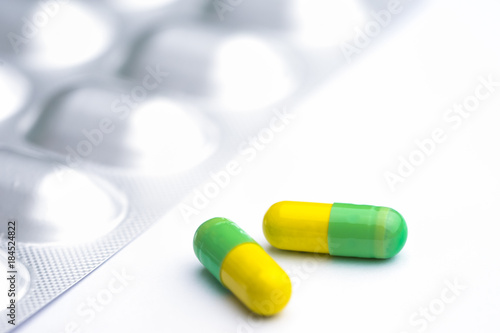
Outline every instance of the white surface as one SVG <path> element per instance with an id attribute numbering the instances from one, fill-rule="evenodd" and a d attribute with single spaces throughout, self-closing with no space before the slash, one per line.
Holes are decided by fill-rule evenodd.
<path id="1" fill-rule="evenodd" d="M 306 332 L 499 332 L 500 294 L 500 254 L 498 204 L 500 192 L 499 130 L 500 86 L 455 129 L 443 119 L 446 110 L 473 94 L 481 76 L 493 75 L 500 83 L 499 4 L 493 0 L 480 2 L 450 1 L 428 4 L 405 22 L 399 21 L 341 72 L 336 73 L 301 104 L 287 106 L 297 117 L 250 163 L 240 157 L 243 171 L 197 216 L 185 223 L 177 209 L 98 269 L 19 328 L 17 332 L 72 332 L 71 327 L 78 326 L 80 332 Z M 269 246 L 261 231 L 262 218 L 270 204 L 282 200 L 361 203 L 389 206 L 401 212 L 406 219 L 409 229 L 408 241 L 401 253 L 392 260 L 378 261 L 325 257 L 278 251 Z M 200 265 L 192 251 L 192 236 L 200 223 L 213 216 L 224 216 L 236 222 L 265 247 L 281 266 L 289 272 L 294 282 L 293 296 L 287 308 L 275 318 L 256 319 Z M 384 179 L 384 172 L 397 170 L 399 156 L 408 157 L 416 148 L 414 141 L 428 138 L 436 128 L 442 128 L 447 138 L 393 193 Z M 120 284 L 113 275 L 124 271 L 135 279 Z M 97 310 L 92 317 L 88 301 L 101 296 Z M 424 320 L 418 312 L 433 307 L 432 320 Z M 453 293 L 448 286 L 456 281 L 467 289 Z"/>

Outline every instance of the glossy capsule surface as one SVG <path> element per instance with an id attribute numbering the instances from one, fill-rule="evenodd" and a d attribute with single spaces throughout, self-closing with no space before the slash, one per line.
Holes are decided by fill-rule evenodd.
<path id="1" fill-rule="evenodd" d="M 244 304 L 255 313 L 267 316 L 276 314 L 286 306 L 291 296 L 291 282 L 288 276 L 282 269 L 249 235 L 233 222 L 224 218 L 213 218 L 201 224 L 194 236 L 193 245 L 195 254 L 201 263 L 226 287 Z"/>
<path id="2" fill-rule="evenodd" d="M 284 201 L 272 205 L 264 216 L 263 229 L 266 238 L 274 247 L 286 250 L 322 253 L 328 253 L 335 256 L 342 256 L 385 259 L 395 256 L 403 247 L 407 238 L 407 228 L 405 220 L 398 212 L 390 208 L 366 205 L 359 205 L 339 203 L 329 204 L 302 202 Z"/>

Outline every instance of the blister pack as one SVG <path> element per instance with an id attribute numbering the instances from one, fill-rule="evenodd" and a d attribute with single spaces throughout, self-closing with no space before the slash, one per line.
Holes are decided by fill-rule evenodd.
<path id="1" fill-rule="evenodd" d="M 289 121 L 290 111 L 286 108 L 328 74 L 345 65 L 370 43 L 370 36 L 379 33 L 404 6 L 395 7 L 386 1 L 361 1 L 169 0 L 84 1 L 72 0 L 19 1 L 0 1 L 0 217 L 1 225 L 0 254 L 2 271 L 7 274 L 8 305 L 4 307 L 0 329 L 6 331 L 15 327 L 88 274 L 169 211 L 221 169 L 237 172 L 237 166 L 226 164 L 239 150 L 251 153 L 253 137 L 264 142 Z M 207 194 L 218 189 L 205 188 Z M 189 215 L 188 205 L 182 209 Z"/>

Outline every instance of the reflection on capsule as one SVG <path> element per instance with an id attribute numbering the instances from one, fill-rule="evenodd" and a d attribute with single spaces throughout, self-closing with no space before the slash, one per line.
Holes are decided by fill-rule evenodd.
<path id="1" fill-rule="evenodd" d="M 275 247 L 286 250 L 323 253 L 327 253 L 331 255 L 382 259 L 394 257 L 403 247 L 407 238 L 407 227 L 404 219 L 398 212 L 390 208 L 365 205 L 359 205 L 338 203 L 327 204 L 302 202 L 282 201 L 271 206 L 264 217 L 263 226 L 265 237 Z"/>
<path id="2" fill-rule="evenodd" d="M 193 245 L 196 256 L 205 267 L 244 304 L 255 313 L 267 316 L 275 314 L 282 310 L 288 302 L 291 296 L 291 283 L 289 277 L 273 259 L 247 234 L 233 222 L 224 218 L 213 218 L 200 225 L 194 236 Z"/>

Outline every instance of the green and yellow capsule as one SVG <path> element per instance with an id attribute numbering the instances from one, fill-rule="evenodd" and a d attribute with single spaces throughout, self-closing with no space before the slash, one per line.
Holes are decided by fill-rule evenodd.
<path id="1" fill-rule="evenodd" d="M 213 218 L 203 223 L 196 231 L 193 242 L 194 252 L 201 263 L 226 287 L 244 304 L 255 313 L 267 316 L 276 314 L 286 306 L 291 296 L 291 281 L 286 273 L 249 235 L 233 222 L 224 218 Z"/>
<path id="2" fill-rule="evenodd" d="M 342 256 L 385 259 L 395 256 L 403 247 L 407 238 L 407 228 L 405 220 L 398 212 L 390 208 L 366 205 L 359 205 L 339 203 L 330 204 L 284 201 L 271 206 L 264 217 L 263 228 L 265 236 L 271 245 L 279 249 L 308 252 L 325 253 L 335 256 Z"/>

